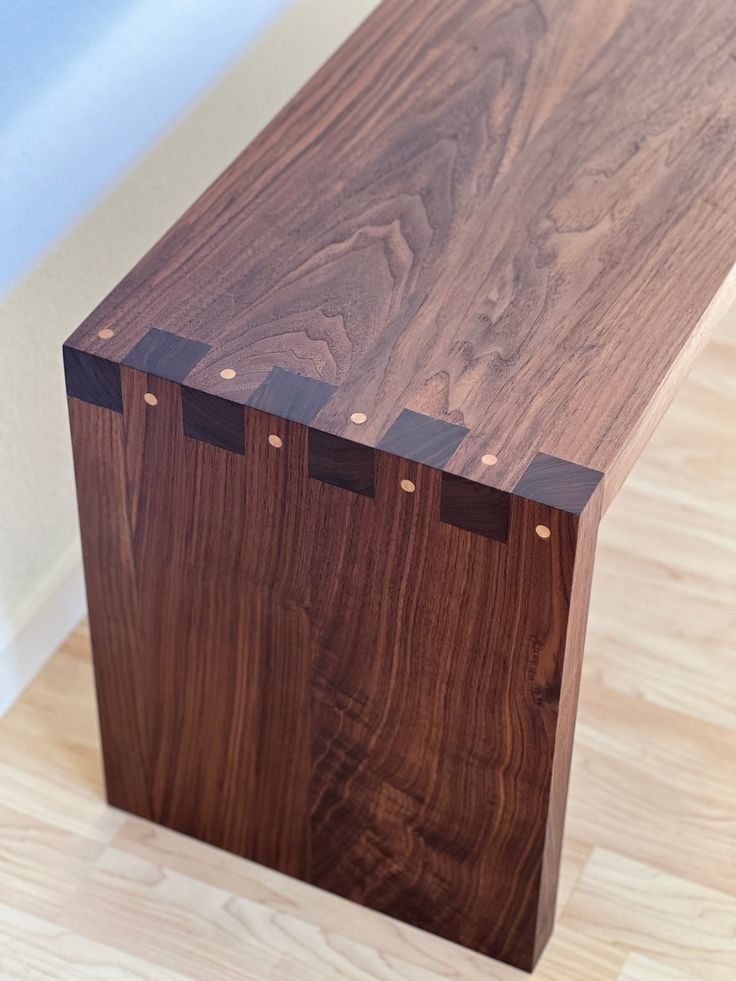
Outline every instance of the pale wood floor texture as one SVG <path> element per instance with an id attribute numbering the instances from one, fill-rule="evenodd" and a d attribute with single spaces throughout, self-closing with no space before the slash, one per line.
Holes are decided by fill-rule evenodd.
<path id="1" fill-rule="evenodd" d="M 736 972 L 736 316 L 731 314 L 708 348 L 602 524 L 577 732 L 556 932 L 534 976 L 547 981 L 712 981 L 735 981 Z M 0 724 L 0 978 L 67 979 L 323 979 L 520 979 L 527 975 L 242 860 L 109 808 L 104 801 L 87 629 L 81 626 Z"/>

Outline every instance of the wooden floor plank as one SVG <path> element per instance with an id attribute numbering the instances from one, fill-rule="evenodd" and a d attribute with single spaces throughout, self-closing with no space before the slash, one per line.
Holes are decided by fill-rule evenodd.
<path id="1" fill-rule="evenodd" d="M 689 880 L 670 875 L 656 868 L 601 849 L 596 849 L 565 911 L 562 921 L 565 925 L 623 952 L 635 952 L 704 981 L 732 981 L 736 962 L 736 897 L 701 886 Z"/>
<path id="2" fill-rule="evenodd" d="M 4 978 L 21 978 L 27 981 L 48 981 L 53 978 L 68 981 L 89 981 L 93 979 L 113 978 L 117 981 L 184 981 L 185 977 L 126 954 L 112 946 L 93 942 L 87 937 L 71 932 L 56 924 L 9 906 L 0 905 L 0 975 Z"/>
<path id="3" fill-rule="evenodd" d="M 435 981 L 444 975 L 407 961 L 380 946 L 369 946 L 358 939 L 345 936 L 338 921 L 333 926 L 313 924 L 300 909 L 275 911 L 268 905 L 196 880 L 115 848 L 108 849 L 61 918 L 66 926 L 99 940 L 107 935 L 111 921 L 117 922 L 120 933 L 119 944 L 138 957 L 155 960 L 172 970 L 187 971 L 195 960 L 206 976 L 235 981 L 245 978 L 292 978 L 296 979 L 349 978 L 358 981 L 375 978 L 385 981 L 402 978 L 415 978 L 419 981 Z M 486 977 L 486 960 L 477 955 L 477 970 L 467 977 Z M 159 940 L 163 933 L 168 939 L 163 947 Z"/>
<path id="4" fill-rule="evenodd" d="M 114 842 L 115 847 L 121 851 L 153 863 L 160 863 L 170 870 L 261 905 L 276 914 L 291 914 L 298 909 L 300 918 L 321 929 L 330 930 L 337 924 L 345 938 L 382 949 L 387 955 L 412 964 L 420 971 L 433 971 L 449 977 L 455 970 L 463 977 L 487 977 L 489 960 L 468 950 L 445 942 L 438 938 L 297 880 L 151 823 L 132 817 L 122 827 Z M 563 878 L 570 890 L 582 871 L 582 857 L 591 853 L 588 847 L 572 841 L 563 861 Z M 498 978 L 515 978 L 523 976 L 513 969 L 497 964 Z"/>
<path id="5" fill-rule="evenodd" d="M 696 722 L 681 714 L 647 704 L 641 699 L 590 685 L 584 688 L 585 705 L 578 726 L 572 796 L 568 808 L 566 832 L 586 841 L 594 840 L 599 844 L 717 889 L 733 889 L 736 866 L 736 732 Z"/>
<path id="6" fill-rule="evenodd" d="M 585 699 L 586 682 L 594 678 L 608 688 L 634 695 L 723 728 L 736 729 L 736 685 L 733 672 L 736 629 L 736 430 L 736 321 L 733 310 L 713 337 L 679 397 L 674 402 L 600 528 L 582 692 Z"/>
<path id="7" fill-rule="evenodd" d="M 61 913 L 83 879 L 87 876 L 104 849 L 104 844 L 82 836 L 58 825 L 39 821 L 0 804 L 0 900 L 18 909 L 47 918 Z"/>
<path id="8" fill-rule="evenodd" d="M 678 969 L 663 964 L 638 954 L 631 954 L 627 958 L 619 977 L 619 981 L 698 981 L 695 975 L 684 973 Z"/>

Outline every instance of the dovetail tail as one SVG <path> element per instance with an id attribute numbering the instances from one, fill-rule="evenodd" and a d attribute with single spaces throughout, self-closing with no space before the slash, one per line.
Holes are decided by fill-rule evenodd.
<path id="1" fill-rule="evenodd" d="M 252 407 L 282 418 L 308 425 L 325 405 L 336 389 L 333 385 L 276 367 L 274 367 L 266 378 L 250 397 L 247 403 Z"/>
<path id="2" fill-rule="evenodd" d="M 378 444 L 377 448 L 401 457 L 441 469 L 451 458 L 469 431 L 466 427 L 435 419 L 405 408 L 395 420 Z"/>
<path id="3" fill-rule="evenodd" d="M 547 454 L 537 453 L 513 489 L 514 494 L 557 509 L 580 515 L 603 477 L 603 473 Z"/>
<path id="4" fill-rule="evenodd" d="M 120 366 L 101 357 L 78 351 L 65 345 L 63 349 L 63 358 L 67 395 L 90 404 L 122 413 L 123 409 L 120 373 Z"/>
<path id="5" fill-rule="evenodd" d="M 368 497 L 374 497 L 375 471 L 375 453 L 373 449 L 352 441 L 313 429 L 308 431 L 308 472 L 310 478 Z"/>
<path id="6" fill-rule="evenodd" d="M 124 358 L 121 364 L 173 381 L 181 382 L 211 350 L 211 346 L 204 343 L 177 335 L 171 332 L 152 327 L 134 346 Z"/>

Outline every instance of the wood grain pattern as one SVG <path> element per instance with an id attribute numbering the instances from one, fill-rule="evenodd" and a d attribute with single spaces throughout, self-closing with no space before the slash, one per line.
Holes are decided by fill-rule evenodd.
<path id="1" fill-rule="evenodd" d="M 611 475 L 603 503 L 608 505 L 717 318 L 714 311 L 735 294 L 731 271 L 736 255 L 736 14 L 723 0 L 523 0 L 447 0 L 410 4 L 387 0 L 86 321 L 70 342 L 77 348 L 121 362 L 153 325 L 212 347 L 187 377 L 190 386 L 245 404 L 275 365 L 336 386 L 315 420 L 318 429 L 375 447 L 405 408 L 466 427 L 471 431 L 444 466 L 448 471 L 510 492 L 538 452 Z M 369 419 L 357 433 L 348 420 L 355 410 Z M 485 468 L 479 458 L 489 452 L 499 457 L 496 467 Z M 107 342 L 96 335 L 103 326 L 116 329 Z M 229 382 L 219 376 L 225 366 L 238 372 Z"/>
<path id="2" fill-rule="evenodd" d="M 515 493 L 524 497 L 578 514 L 585 509 L 603 477 L 599 471 L 577 465 L 547 454 L 537 453 L 514 488 Z"/>
<path id="3" fill-rule="evenodd" d="M 416 4 L 387 0 L 71 337 L 65 349 L 87 571 L 109 796 L 121 806 L 527 969 L 535 965 L 552 927 L 588 600 L 599 519 L 735 288 L 736 224 L 736 16 L 719 1 L 451 0 Z"/>
<path id="4" fill-rule="evenodd" d="M 152 327 L 135 345 L 122 361 L 123 364 L 175 381 L 183 381 L 195 366 L 211 349 L 209 345 L 185 337 L 173 332 Z"/>
<path id="5" fill-rule="evenodd" d="M 309 476 L 314 479 L 321 480 L 350 491 L 370 497 L 374 497 L 375 479 L 375 453 L 369 448 L 347 440 L 314 430 L 309 430 Z"/>
<path id="6" fill-rule="evenodd" d="M 470 532 L 487 536 L 503 542 L 507 542 L 510 505 L 510 494 L 450 474 L 442 473 L 440 515 L 441 520 Z"/>
<path id="7" fill-rule="evenodd" d="M 601 526 L 571 780 L 556 929 L 534 973 L 535 981 L 698 981 L 736 976 L 736 913 L 733 761 L 736 757 L 736 690 L 733 675 L 736 442 L 736 320 L 733 315 L 703 355 Z M 374 981 L 520 981 L 516 970 L 306 884 L 105 805 L 88 629 L 82 624 L 0 722 L 0 975 L 12 979 L 122 976 L 139 978 L 229 978 Z"/>
<path id="8" fill-rule="evenodd" d="M 232 402 L 181 386 L 181 395 L 183 430 L 185 436 L 203 441 L 235 453 L 243 454 L 245 442 L 244 419 L 242 409 Z"/>
<path id="9" fill-rule="evenodd" d="M 334 387 L 324 382 L 290 371 L 275 366 L 254 393 L 250 403 L 253 407 L 296 422 L 310 423 L 326 403 L 334 391 Z"/>
<path id="10" fill-rule="evenodd" d="M 379 448 L 387 452 L 436 468 L 443 468 L 467 434 L 467 428 L 406 409 L 403 409 L 378 444 Z"/>
<path id="11" fill-rule="evenodd" d="M 549 799 L 557 767 L 568 773 L 571 738 L 556 747 L 561 686 L 573 714 L 583 636 L 571 626 L 586 608 L 593 542 L 580 555 L 579 529 L 595 531 L 597 514 L 577 515 L 507 494 L 508 534 L 501 542 L 441 522 L 442 472 L 377 450 L 373 498 L 310 477 L 310 431 L 306 426 L 254 409 L 246 409 L 244 456 L 184 436 L 179 385 L 123 367 L 123 417 L 70 398 L 87 577 L 94 585 L 90 602 L 109 799 L 117 805 L 528 969 L 539 955 L 552 926 L 562 825 Z M 534 530 L 540 522 L 551 528 L 552 539 L 542 541 Z M 408 477 L 417 489 L 410 495 L 398 487 Z M 154 407 L 142 399 L 147 391 L 158 398 Z"/>
<path id="12" fill-rule="evenodd" d="M 67 394 L 71 397 L 117 412 L 122 412 L 122 396 L 119 365 L 102 358 L 65 346 L 63 350 L 64 369 Z"/>

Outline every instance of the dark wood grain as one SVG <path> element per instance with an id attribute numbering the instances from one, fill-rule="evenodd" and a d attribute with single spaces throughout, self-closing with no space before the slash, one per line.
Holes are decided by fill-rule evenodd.
<path id="1" fill-rule="evenodd" d="M 249 400 L 249 404 L 254 407 L 290 420 L 305 423 L 311 422 L 330 398 L 334 391 L 334 387 L 322 381 L 294 372 L 287 371 L 278 367 L 274 367 Z"/>
<path id="2" fill-rule="evenodd" d="M 227 400 L 182 386 L 181 393 L 183 428 L 185 435 L 237 453 L 244 453 L 244 415 L 241 407 Z"/>
<path id="3" fill-rule="evenodd" d="M 375 454 L 373 450 L 357 443 L 314 430 L 309 431 L 309 476 L 353 492 L 374 497 L 375 477 Z"/>
<path id="4" fill-rule="evenodd" d="M 538 452 L 606 473 L 605 503 L 613 496 L 734 288 L 729 274 L 736 256 L 736 10 L 720 0 L 508 0 L 387 0 L 84 323 L 70 342 L 77 348 L 121 362 L 153 325 L 212 347 L 187 377 L 191 387 L 245 404 L 275 365 L 336 386 L 314 421 L 320 429 L 376 447 L 404 408 L 469 428 L 445 470 L 511 492 Z M 355 410 L 369 419 L 357 434 L 349 420 Z M 480 463 L 485 452 L 499 458 L 492 470 Z M 238 371 L 231 381 L 219 377 L 226 366 Z M 114 338 L 100 340 L 99 328 L 114 329 Z"/>
<path id="5" fill-rule="evenodd" d="M 503 542 L 507 541 L 511 494 L 450 474 L 442 473 L 440 512 L 440 519 L 445 522 L 474 533 L 483 535 Z"/>
<path id="6" fill-rule="evenodd" d="M 116 412 L 122 412 L 122 397 L 120 377 L 120 366 L 114 362 L 65 346 L 63 350 L 63 357 L 66 389 L 69 396 L 103 408 L 111 409 Z"/>
<path id="7" fill-rule="evenodd" d="M 212 348 L 208 345 L 170 331 L 151 328 L 135 345 L 121 363 L 175 381 L 183 381 L 196 365 Z"/>
<path id="8" fill-rule="evenodd" d="M 441 468 L 446 464 L 467 434 L 467 428 L 404 409 L 389 428 L 378 444 L 380 449 L 434 467 Z"/>
<path id="9" fill-rule="evenodd" d="M 514 493 L 579 515 L 584 510 L 603 477 L 602 473 L 539 452 L 532 460 L 514 489 Z"/>
<path id="10" fill-rule="evenodd" d="M 383 4 L 73 334 L 64 349 L 108 793 L 115 804 L 522 967 L 532 968 L 551 930 L 597 524 L 701 346 L 736 291 L 736 9 L 721 0 L 386 0 Z"/>
<path id="11" fill-rule="evenodd" d="M 551 823 L 550 783 L 555 766 L 568 766 L 570 743 L 558 751 L 561 688 L 581 658 L 582 633 L 570 640 L 571 616 L 587 603 L 588 577 L 576 571 L 590 564 L 577 543 L 584 517 L 509 495 L 508 540 L 503 543 L 440 521 L 442 472 L 377 450 L 373 498 L 310 477 L 310 432 L 307 427 L 254 409 L 245 409 L 245 455 L 184 436 L 180 386 L 125 367 L 122 371 L 124 416 L 70 398 L 108 791 L 112 803 L 523 967 L 531 967 L 551 926 L 557 865 L 544 857 L 560 843 L 562 822 Z M 552 532 L 545 541 L 534 530 L 541 522 Z M 404 478 L 416 485 L 412 494 L 399 487 Z M 157 406 L 146 405 L 146 392 L 157 395 Z"/>

